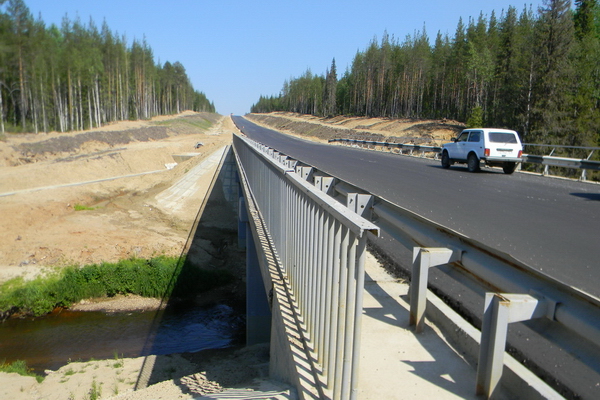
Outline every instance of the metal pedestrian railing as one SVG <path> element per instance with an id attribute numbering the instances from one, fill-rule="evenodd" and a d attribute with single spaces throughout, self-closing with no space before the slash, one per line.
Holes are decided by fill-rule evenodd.
<path id="1" fill-rule="evenodd" d="M 247 190 L 258 209 L 276 253 L 277 263 L 304 333 L 304 340 L 309 344 L 325 397 L 336 399 L 356 399 L 360 348 L 362 304 L 364 281 L 364 265 L 368 232 L 378 234 L 377 226 L 361 217 L 310 184 L 296 172 L 297 162 L 267 147 L 240 136 L 234 136 L 233 143 L 242 180 L 247 183 Z"/>

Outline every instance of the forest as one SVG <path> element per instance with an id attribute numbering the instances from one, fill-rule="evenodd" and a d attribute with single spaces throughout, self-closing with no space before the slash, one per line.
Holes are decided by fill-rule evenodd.
<path id="1" fill-rule="evenodd" d="M 72 21 L 65 17 L 60 27 L 54 24 L 47 26 L 40 18 L 34 19 L 23 0 L 0 0 L 0 134 L 7 132 L 41 132 L 58 131 L 62 132 L 99 127 L 110 122 L 124 120 L 147 119 L 157 115 L 172 114 L 187 110 L 214 112 L 215 108 L 202 92 L 194 90 L 183 65 L 178 62 L 158 64 L 150 47 L 145 40 L 134 40 L 130 45 L 125 37 L 113 33 L 105 21 L 99 29 L 92 20 L 85 24 L 78 19 Z"/>
<path id="2" fill-rule="evenodd" d="M 338 78 L 334 59 L 323 75 L 314 74 L 308 69 L 302 76 L 285 81 L 279 95 L 262 97 L 251 107 L 251 112 L 287 111 L 329 117 L 336 115 L 420 119 L 449 119 L 464 122 L 469 126 L 486 126 L 518 130 L 524 142 L 576 146 L 600 146 L 600 6 L 596 0 L 545 0 L 537 10 L 526 6 L 520 11 L 513 7 L 487 16 L 482 14 L 465 22 L 460 18 L 453 36 L 438 33 L 432 42 L 428 36 L 425 27 L 401 41 L 384 33 L 381 39 L 374 38 L 365 49 L 356 53 L 350 67 Z"/>

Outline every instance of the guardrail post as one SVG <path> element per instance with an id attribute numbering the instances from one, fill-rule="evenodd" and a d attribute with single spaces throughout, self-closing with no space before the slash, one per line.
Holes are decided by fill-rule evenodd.
<path id="1" fill-rule="evenodd" d="M 374 200 L 373 195 L 354 193 L 348 193 L 347 198 L 347 206 L 350 210 L 364 218 L 370 220 L 371 216 L 371 212 Z"/>
<path id="2" fill-rule="evenodd" d="M 295 170 L 298 163 L 298 160 L 293 159 L 288 157 L 285 163 L 285 164 L 288 169 L 292 169 Z"/>
<path id="3" fill-rule="evenodd" d="M 314 168 L 310 166 L 296 166 L 296 173 L 303 179 L 308 182 L 310 182 L 313 176 Z"/>
<path id="4" fill-rule="evenodd" d="M 545 165 L 544 168 L 542 175 L 544 176 L 548 176 L 549 174 L 549 165 Z"/>
<path id="5" fill-rule="evenodd" d="M 543 297 L 535 297 L 531 295 L 519 294 L 502 294 L 490 292 L 486 293 L 484 313 L 482 325 L 479 359 L 477 373 L 476 394 L 491 398 L 501 378 L 503 369 L 503 360 L 506 342 L 508 324 L 543 317 L 554 319 L 556 302 Z"/>
<path id="6" fill-rule="evenodd" d="M 410 305 L 409 326 L 415 325 L 415 332 L 420 333 L 423 329 L 426 304 L 426 296 L 429 268 L 446 264 L 458 260 L 457 253 L 450 249 L 444 248 L 429 248 L 413 247 L 413 262 L 410 289 Z"/>
<path id="7" fill-rule="evenodd" d="M 317 175 L 314 180 L 315 180 L 314 186 L 321 191 L 329 195 L 333 194 L 334 184 L 334 178 L 329 176 Z"/>

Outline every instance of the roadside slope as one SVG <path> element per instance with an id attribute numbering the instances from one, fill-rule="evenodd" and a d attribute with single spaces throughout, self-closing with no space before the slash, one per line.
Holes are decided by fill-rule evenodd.
<path id="1" fill-rule="evenodd" d="M 354 117 L 337 116 L 329 118 L 285 112 L 274 112 L 263 114 L 248 114 L 244 116 L 254 122 L 286 133 L 312 140 L 326 142 L 330 139 L 341 138 L 382 141 L 398 143 L 407 143 L 429 145 L 439 145 L 455 136 L 464 128 L 464 124 L 455 121 L 447 120 L 388 119 L 380 118 Z"/>
<path id="2" fill-rule="evenodd" d="M 127 121 L 104 127 L 100 130 L 60 134 L 8 136 L 6 142 L 0 142 L 0 193 L 23 191 L 12 195 L 0 197 L 0 234 L 4 240 L 0 241 L 0 282 L 15 276 L 34 277 L 46 268 L 69 264 L 85 264 L 105 261 L 113 262 L 134 256 L 147 258 L 161 254 L 177 255 L 181 253 L 196 213 L 173 213 L 155 206 L 155 196 L 182 178 L 216 151 L 231 142 L 231 134 L 235 129 L 230 119 L 215 114 L 187 113 L 181 115 L 157 118 L 152 121 Z M 195 156 L 176 164 L 173 155 L 182 153 Z M 187 204 L 198 209 L 203 196 L 194 196 L 195 204 Z M 210 181 L 213 176 L 199 177 L 199 188 L 204 187 L 202 180 Z M 107 180 L 94 183 L 84 183 L 101 179 Z M 195 148 L 198 142 L 204 143 L 201 147 Z"/>

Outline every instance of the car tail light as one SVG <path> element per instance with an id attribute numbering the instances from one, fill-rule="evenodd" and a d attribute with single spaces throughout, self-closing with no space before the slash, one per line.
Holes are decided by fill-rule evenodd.
<path id="1" fill-rule="evenodd" d="M 490 156 L 490 150 L 489 148 L 485 148 L 484 150 L 484 154 L 486 157 Z"/>
<path id="2" fill-rule="evenodd" d="M 522 156 L 522 150 L 519 150 L 518 155 L 519 158 L 523 157 Z"/>

